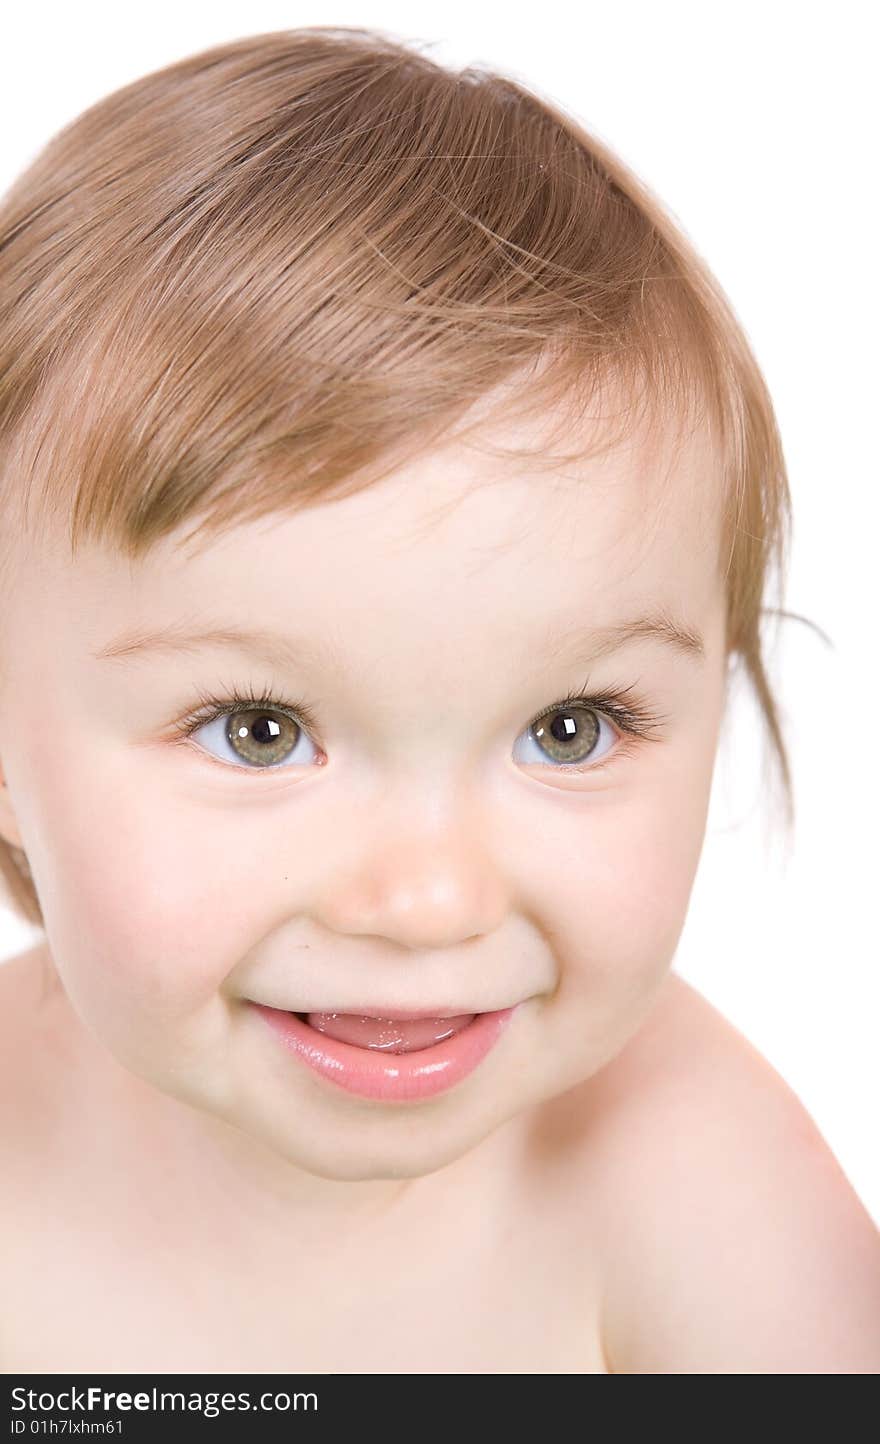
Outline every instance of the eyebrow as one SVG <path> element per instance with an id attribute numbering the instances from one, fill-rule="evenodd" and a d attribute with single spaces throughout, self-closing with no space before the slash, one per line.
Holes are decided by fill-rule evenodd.
<path id="1" fill-rule="evenodd" d="M 91 654 L 98 659 L 127 660 L 158 652 L 187 653 L 207 646 L 220 646 L 252 651 L 277 666 L 288 667 L 318 660 L 318 649 L 311 643 L 259 628 L 245 628 L 235 624 L 186 629 L 174 625 L 125 633 Z M 546 653 L 554 659 L 576 647 L 586 649 L 591 660 L 610 654 L 633 640 L 649 640 L 661 644 L 694 662 L 705 660 L 705 642 L 697 630 L 677 621 L 664 609 L 647 615 L 601 628 L 589 629 L 582 626 L 554 638 Z"/>

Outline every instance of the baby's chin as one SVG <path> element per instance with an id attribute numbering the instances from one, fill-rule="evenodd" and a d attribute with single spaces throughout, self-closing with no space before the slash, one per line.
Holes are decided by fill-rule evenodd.
<path id="1" fill-rule="evenodd" d="M 447 1109 L 445 1117 L 438 1110 L 406 1106 L 392 1109 L 385 1105 L 354 1105 L 343 1096 L 339 1113 L 330 1119 L 314 1117 L 294 1132 L 286 1119 L 256 1114 L 251 1108 L 218 1115 L 203 1108 L 210 1133 L 218 1122 L 234 1133 L 245 1152 L 251 1147 L 316 1178 L 343 1183 L 416 1180 L 441 1170 L 469 1154 L 522 1108 L 504 1114 L 497 1106 L 490 1112 L 474 1108 Z"/>

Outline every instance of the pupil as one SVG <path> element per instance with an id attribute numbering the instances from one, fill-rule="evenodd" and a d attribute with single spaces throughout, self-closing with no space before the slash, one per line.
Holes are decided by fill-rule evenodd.
<path id="1" fill-rule="evenodd" d="M 280 731 L 279 725 L 263 713 L 251 726 L 251 733 L 257 742 L 268 742 L 273 741 Z"/>
<path id="2" fill-rule="evenodd" d="M 577 724 L 572 717 L 571 712 L 557 712 L 550 728 L 550 732 L 557 741 L 567 741 L 577 732 Z"/>

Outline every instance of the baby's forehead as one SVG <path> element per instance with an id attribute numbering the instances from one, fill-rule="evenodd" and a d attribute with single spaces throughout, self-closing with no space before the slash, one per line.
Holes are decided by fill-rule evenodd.
<path id="1" fill-rule="evenodd" d="M 285 630 L 299 617 L 302 629 L 345 633 L 368 625 L 390 633 L 403 612 L 434 630 L 479 636 L 497 626 L 562 622 L 574 609 L 602 625 L 637 606 L 667 606 L 683 612 L 707 596 L 717 555 L 717 486 L 707 440 L 698 432 L 672 446 L 656 435 L 635 435 L 556 467 L 542 455 L 502 454 L 523 445 L 522 429 L 511 423 L 416 456 L 386 478 L 336 500 L 319 501 L 293 512 L 235 524 L 216 536 L 191 521 L 164 537 L 133 563 L 109 546 L 85 545 L 71 562 L 57 541 L 29 569 L 30 587 L 56 602 L 63 591 L 66 613 L 100 646 L 112 631 L 107 619 L 117 617 L 134 627 L 199 620 L 204 613 L 261 617 Z"/>
<path id="2" fill-rule="evenodd" d="M 696 443 L 673 456 L 629 442 L 611 452 L 553 467 L 539 460 L 496 455 L 479 442 L 454 443 L 415 458 L 399 471 L 352 494 L 234 526 L 218 537 L 202 537 L 197 527 L 181 529 L 155 549 L 145 562 L 144 574 L 236 574 L 240 566 L 259 575 L 276 561 L 314 574 L 330 568 L 379 586 L 383 576 L 429 575 L 438 586 L 491 570 L 541 574 L 565 563 L 597 570 L 650 564 L 680 566 L 683 552 L 691 555 L 714 540 L 718 486 L 707 462 L 706 447 Z"/>

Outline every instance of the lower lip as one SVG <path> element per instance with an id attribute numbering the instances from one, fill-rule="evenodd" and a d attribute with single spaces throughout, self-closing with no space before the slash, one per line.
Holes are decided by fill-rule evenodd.
<path id="1" fill-rule="evenodd" d="M 478 1014 L 471 1023 L 450 1039 L 427 1048 L 392 1055 L 376 1050 L 357 1047 L 331 1038 L 311 1027 L 292 1013 L 253 1003 L 254 1007 L 285 1045 L 320 1075 L 351 1093 L 384 1101 L 410 1101 L 434 1096 L 448 1090 L 472 1072 L 493 1047 L 516 1008 Z"/>

